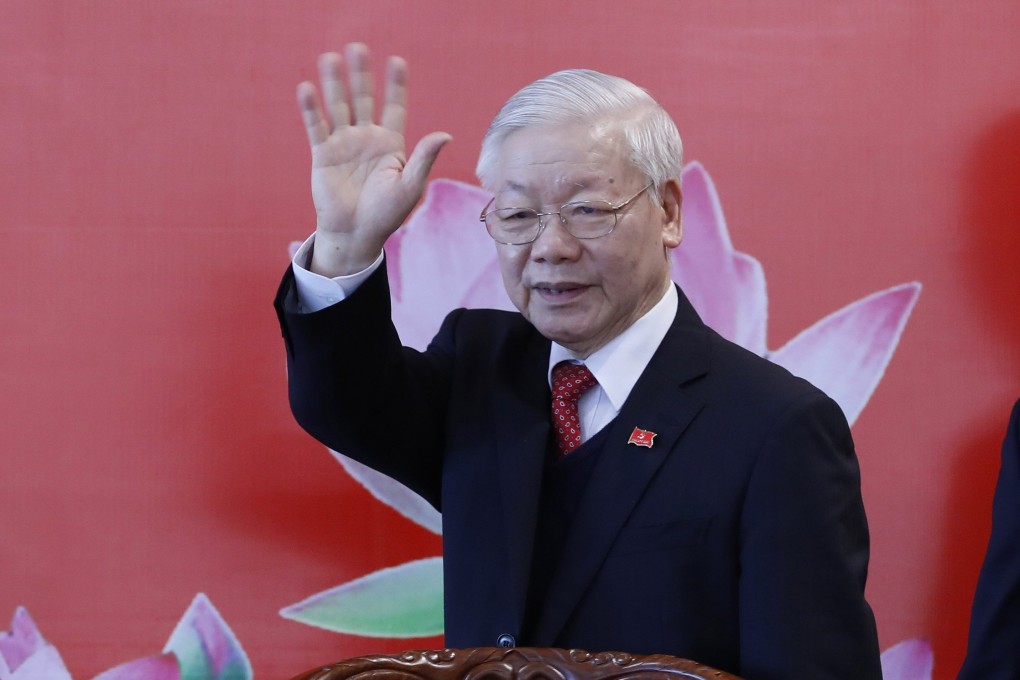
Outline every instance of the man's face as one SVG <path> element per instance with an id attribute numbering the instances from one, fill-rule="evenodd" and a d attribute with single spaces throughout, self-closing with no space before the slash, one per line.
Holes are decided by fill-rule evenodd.
<path id="1" fill-rule="evenodd" d="M 601 238 L 581 240 L 569 235 L 556 215 L 543 218 L 545 227 L 536 240 L 528 245 L 496 245 L 504 285 L 513 303 L 541 334 L 585 357 L 620 334 L 658 302 L 669 283 L 668 250 L 680 244 L 680 185 L 673 179 L 662 189 L 662 197 L 657 203 L 647 191 L 618 213 L 616 230 Z M 568 201 L 606 200 L 616 206 L 640 191 L 648 181 L 629 161 L 626 143 L 616 126 L 572 124 L 526 128 L 513 133 L 504 140 L 497 160 L 492 189 L 497 193 L 493 207 L 520 207 L 552 212 Z"/>

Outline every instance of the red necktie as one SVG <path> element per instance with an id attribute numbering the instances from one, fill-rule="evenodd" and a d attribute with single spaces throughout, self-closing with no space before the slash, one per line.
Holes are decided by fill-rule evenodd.
<path id="1" fill-rule="evenodd" d="M 554 367 L 552 377 L 552 393 L 551 416 L 557 449 L 561 457 L 566 455 L 577 449 L 582 444 L 581 431 L 578 415 L 577 403 L 580 396 L 591 387 L 597 384 L 596 379 L 585 365 L 562 361 Z"/>

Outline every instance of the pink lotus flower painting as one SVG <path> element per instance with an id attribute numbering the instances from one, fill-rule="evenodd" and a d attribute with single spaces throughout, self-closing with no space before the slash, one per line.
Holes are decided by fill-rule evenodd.
<path id="1" fill-rule="evenodd" d="M 161 654 L 129 661 L 101 673 L 92 680 L 251 680 L 253 674 L 249 660 L 233 633 L 205 595 L 198 594 L 176 627 Z M 0 634 L 0 680 L 72 680 L 56 648 L 44 640 L 35 623 L 24 608 L 19 608 L 13 618 L 10 632 Z"/>
<path id="2" fill-rule="evenodd" d="M 247 656 L 234 634 L 209 600 L 204 594 L 198 594 L 172 633 L 161 655 L 143 658 L 120 665 L 97 676 L 94 680 L 132 680 L 136 678 L 151 680 L 252 680 L 252 669 Z"/>
<path id="3" fill-rule="evenodd" d="M 45 678 L 55 680 L 71 680 L 71 676 L 67 670 L 56 648 L 44 640 L 27 610 L 19 607 L 12 618 L 11 631 L 0 633 L 0 680 L 27 680 Z"/>
<path id="4" fill-rule="evenodd" d="M 931 680 L 934 662 L 931 646 L 927 640 L 911 639 L 899 643 L 883 652 L 881 658 L 881 663 L 884 680 Z"/>
<path id="5" fill-rule="evenodd" d="M 922 288 L 918 282 L 906 283 L 874 293 L 824 317 L 778 350 L 769 350 L 766 344 L 767 300 L 765 276 L 758 260 L 734 249 L 713 182 L 702 165 L 691 162 L 682 172 L 684 241 L 674 253 L 672 274 L 705 322 L 728 339 L 781 365 L 818 386 L 838 403 L 853 425 L 885 372 Z M 456 307 L 513 308 L 503 289 L 492 243 L 476 218 L 491 196 L 480 188 L 441 178 L 430 183 L 421 206 L 385 246 L 391 284 L 394 321 L 404 344 L 423 350 L 445 314 Z M 336 632 L 396 638 L 432 636 L 442 632 L 442 561 L 436 557 L 387 568 L 312 596 L 280 611 L 287 618 Z M 336 452 L 331 452 L 349 473 L 376 498 L 429 531 L 440 534 L 440 517 L 433 507 L 401 485 Z"/>

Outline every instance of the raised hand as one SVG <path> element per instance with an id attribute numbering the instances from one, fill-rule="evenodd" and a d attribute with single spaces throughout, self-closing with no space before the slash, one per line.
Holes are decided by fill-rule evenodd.
<path id="1" fill-rule="evenodd" d="M 360 43 L 346 46 L 344 59 L 335 53 L 323 54 L 319 60 L 322 102 L 314 85 L 305 81 L 298 86 L 297 98 L 306 127 L 312 154 L 311 184 L 317 219 L 316 236 L 311 267 L 316 273 L 333 276 L 355 273 L 370 265 L 377 257 L 385 241 L 404 221 L 422 195 L 429 172 L 442 146 L 452 138 L 444 132 L 433 132 L 422 138 L 408 158 L 405 147 L 406 95 L 407 68 L 403 58 L 389 57 L 384 98 L 379 124 L 374 123 L 375 100 L 368 49 Z M 342 68 L 346 59 L 348 91 L 344 88 Z"/>

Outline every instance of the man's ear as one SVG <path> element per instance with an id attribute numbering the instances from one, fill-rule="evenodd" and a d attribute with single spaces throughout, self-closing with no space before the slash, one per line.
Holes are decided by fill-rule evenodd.
<path id="1" fill-rule="evenodd" d="M 670 178 L 660 188 L 660 206 L 663 211 L 663 221 L 662 225 L 663 243 L 666 248 L 671 249 L 678 247 L 682 241 L 683 230 L 681 209 L 682 203 L 682 193 L 679 178 Z"/>

